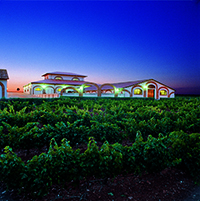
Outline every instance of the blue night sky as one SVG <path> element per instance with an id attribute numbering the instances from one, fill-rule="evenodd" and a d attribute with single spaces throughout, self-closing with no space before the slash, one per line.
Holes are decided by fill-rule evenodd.
<path id="1" fill-rule="evenodd" d="M 184 92 L 200 92 L 200 2 L 195 0 L 177 1 L 12 1 L 0 0 L 0 69 L 8 69 L 9 79 L 8 90 L 15 90 L 32 81 L 41 80 L 41 75 L 47 72 L 60 71 L 87 75 L 86 81 L 90 81 L 98 83 L 131 81 L 136 80 L 153 78 L 173 88 L 177 89 L 177 92 L 183 92 L 184 87 L 193 88 Z"/>

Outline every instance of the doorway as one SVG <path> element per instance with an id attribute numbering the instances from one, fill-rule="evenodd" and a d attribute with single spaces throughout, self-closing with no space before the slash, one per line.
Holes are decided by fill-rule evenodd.
<path id="1" fill-rule="evenodd" d="M 155 98 L 155 86 L 151 84 L 151 85 L 148 86 L 148 98 Z"/>
<path id="2" fill-rule="evenodd" d="M 148 98 L 154 98 L 155 96 L 154 97 L 155 93 L 154 95 L 155 90 L 153 89 L 148 89 Z"/>

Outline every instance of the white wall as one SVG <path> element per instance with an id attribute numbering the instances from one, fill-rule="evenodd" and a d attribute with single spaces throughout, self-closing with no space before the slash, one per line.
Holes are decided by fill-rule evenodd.
<path id="1" fill-rule="evenodd" d="M 148 82 L 145 82 L 140 84 L 142 88 L 138 87 L 135 87 L 133 91 L 133 97 L 139 97 L 137 98 L 142 97 L 144 97 L 144 92 L 143 88 L 146 84 Z M 138 88 L 141 89 L 142 89 L 142 95 L 134 95 L 134 90 Z M 158 91 L 158 99 L 163 98 L 168 98 L 168 92 L 166 96 L 160 96 L 160 90 L 164 90 L 168 91 L 167 90 L 163 88 Z M 152 85 L 154 85 L 155 86 L 154 93 L 154 98 L 156 98 L 156 94 L 157 94 L 156 88 L 155 84 L 151 83 L 148 83 L 147 86 Z M 160 86 L 161 87 L 165 87 L 165 86 L 157 82 L 156 81 L 159 90 Z M 129 97 L 131 96 L 127 93 L 129 92 L 125 92 L 125 97 Z M 175 91 L 167 87 L 169 91 L 169 95 L 172 91 L 173 92 Z M 127 87 L 126 89 L 131 92 L 132 85 L 131 87 Z M 173 94 L 171 94 L 170 98 L 174 98 L 176 96 Z M 148 90 L 146 90 L 146 98 L 148 95 Z"/>
<path id="2" fill-rule="evenodd" d="M 48 75 L 48 79 L 55 79 L 57 77 L 62 77 L 64 81 L 65 80 L 72 80 L 72 78 L 77 77 L 78 77 L 80 81 L 84 81 L 84 78 L 76 76 L 66 76 L 62 75 L 64 76 L 60 75 Z"/>
<path id="3" fill-rule="evenodd" d="M 161 88 L 158 92 L 158 99 L 163 98 L 168 98 L 168 92 L 166 96 L 160 95 L 160 91 L 162 90 L 166 90 L 167 91 L 165 88 Z M 175 91 L 169 88 L 168 87 L 169 93 L 170 94 L 171 92 L 175 92 Z M 170 98 L 175 98 L 175 97 L 174 93 L 170 95 Z M 165 86 L 160 84 L 159 83 L 158 88 L 162 87 L 166 87 Z"/>
<path id="4" fill-rule="evenodd" d="M 42 90 L 43 91 L 42 85 L 43 86 L 47 86 L 43 89 L 45 89 L 46 94 L 52 94 L 54 93 L 54 89 L 58 87 L 62 89 L 63 89 L 63 86 L 64 86 L 66 87 L 64 88 L 69 87 L 79 88 L 80 86 L 65 85 L 51 85 L 49 84 L 50 85 L 46 84 L 34 84 L 30 85 L 31 90 L 31 94 L 33 94 L 33 88 L 36 86 L 40 87 Z M 38 92 L 36 91 L 34 89 L 34 95 L 35 93 L 36 92 L 37 94 L 41 94 L 38 90 Z M 58 92 L 56 89 L 56 93 L 59 93 L 61 92 Z M 70 89 L 68 90 L 72 91 L 74 90 Z"/>
<path id="5" fill-rule="evenodd" d="M 62 89 L 63 89 L 63 86 L 67 87 L 71 87 L 73 85 L 47 85 L 54 87 L 52 88 L 50 87 L 45 87 L 46 94 L 53 94 L 54 92 L 53 88 L 54 88 L 59 87 Z M 134 95 L 134 91 L 133 92 L 133 97 L 142 98 L 144 97 L 144 92 L 143 88 L 135 87 L 134 90 L 137 88 L 142 89 L 142 95 Z M 33 94 L 33 88 L 33 87 L 37 85 L 38 86 L 42 86 L 43 84 L 29 84 L 29 85 L 25 87 L 27 88 L 27 87 L 31 88 L 31 94 Z M 102 93 L 101 96 L 104 97 L 114 97 L 114 93 Z M 118 94 L 118 97 L 130 97 L 129 93 L 127 92 L 123 92 L 123 94 Z M 74 94 L 65 93 L 64 96 L 78 96 L 78 92 L 77 94 L 72 93 Z M 96 94 L 87 94 L 83 93 L 83 96 L 89 96 L 93 97 L 98 95 Z M 158 98 L 158 99 L 162 98 L 166 98 L 168 97 L 168 93 L 167 96 L 160 96 L 160 91 L 159 89 Z M 157 83 L 158 87 L 158 88 L 162 87 L 166 87 L 164 85 Z M 42 87 L 41 88 L 42 90 L 35 93 L 34 94 L 41 94 L 43 89 Z M 132 86 L 130 87 L 124 88 L 131 92 L 131 90 Z M 143 83 L 139 84 L 143 87 L 146 85 L 146 82 Z M 169 90 L 169 94 L 175 90 L 171 90 L 173 89 L 168 88 Z M 170 98 L 174 98 L 175 96 L 173 93 L 170 97 Z M 81 86 L 74 86 L 75 88 L 79 88 Z M 157 93 L 155 88 L 155 90 L 155 99 Z M 148 95 L 148 91 L 146 91 L 146 96 Z M 57 91 L 56 91 L 56 93 L 61 93 Z M 151 83 L 147 84 L 150 85 Z M 153 84 L 152 84 L 152 85 L 156 86 Z"/>
<path id="6" fill-rule="evenodd" d="M 144 91 L 143 89 L 139 87 L 135 87 L 133 91 L 133 97 L 138 97 L 139 98 L 143 97 Z M 134 95 L 134 90 L 137 89 L 142 89 L 142 95 Z M 127 92 L 125 92 L 125 97 L 130 97 L 130 94 Z M 125 88 L 127 90 L 131 92 L 131 88 L 134 86 L 129 87 Z"/>
<path id="7" fill-rule="evenodd" d="M 5 91 L 4 92 L 5 96 L 3 97 L 7 98 L 7 80 L 0 80 L 0 82 L 4 85 Z M 2 88 L 0 85 L 0 98 L 2 98 Z"/>
<path id="8" fill-rule="evenodd" d="M 170 95 L 170 98 L 175 98 L 175 94 L 174 93 Z"/>
<path id="9" fill-rule="evenodd" d="M 102 92 L 101 97 L 114 97 L 114 93 L 103 93 Z"/>
<path id="10" fill-rule="evenodd" d="M 50 87 L 46 87 L 45 90 L 46 94 L 53 94 L 54 93 L 54 89 Z"/>
<path id="11" fill-rule="evenodd" d="M 63 93 L 63 96 L 79 96 L 79 94 L 77 93 Z"/>
<path id="12" fill-rule="evenodd" d="M 97 97 L 99 95 L 96 93 L 83 93 L 83 97 Z"/>
<path id="13" fill-rule="evenodd" d="M 31 85 L 31 95 L 35 94 L 34 95 L 42 94 L 42 90 L 44 89 L 41 86 L 40 84 L 33 84 Z M 38 86 L 39 88 L 41 88 L 41 91 L 35 91 L 35 90 L 37 87 L 34 86 Z M 34 87 L 36 88 L 33 90 Z M 40 87 L 39 86 L 40 86 Z"/>

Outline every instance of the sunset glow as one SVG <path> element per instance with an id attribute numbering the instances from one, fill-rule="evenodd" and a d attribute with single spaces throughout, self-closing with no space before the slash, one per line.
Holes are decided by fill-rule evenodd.
<path id="1" fill-rule="evenodd" d="M 9 77 L 8 86 L 8 91 L 15 91 L 19 87 L 21 91 L 23 86 L 33 81 L 44 80 L 41 76 L 45 73 L 55 71 L 70 72 L 87 75 L 85 80 L 101 84 L 147 79 L 151 78 L 158 80 L 175 89 L 179 92 L 181 88 L 190 88 L 181 90 L 185 92 L 191 92 L 191 88 L 197 94 L 198 90 L 200 95 L 200 15 L 200 4 L 195 1 L 0 1 L 0 69 L 7 69 Z"/>

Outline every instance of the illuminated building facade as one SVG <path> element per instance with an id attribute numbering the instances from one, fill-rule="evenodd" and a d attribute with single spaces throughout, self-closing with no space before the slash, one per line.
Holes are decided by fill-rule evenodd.
<path id="1" fill-rule="evenodd" d="M 117 83 L 106 83 L 101 85 L 93 82 L 90 82 L 83 80 L 88 76 L 71 73 L 63 72 L 52 72 L 50 73 L 46 73 L 42 75 L 44 78 L 43 80 L 35 81 L 23 86 L 24 92 L 25 93 L 33 95 L 36 95 L 40 97 L 59 97 L 60 95 L 65 96 L 73 96 L 96 97 L 127 97 L 148 98 L 152 98 L 156 99 L 165 98 L 175 98 L 175 90 L 153 79 L 150 79 L 133 81 Z"/>
<path id="2" fill-rule="evenodd" d="M 7 80 L 9 79 L 8 74 L 6 69 L 0 69 L 0 98 L 7 98 Z"/>

